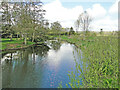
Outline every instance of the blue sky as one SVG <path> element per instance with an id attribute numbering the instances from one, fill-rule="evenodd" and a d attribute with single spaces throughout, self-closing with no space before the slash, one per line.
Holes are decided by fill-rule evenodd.
<path id="1" fill-rule="evenodd" d="M 104 8 L 108 9 L 115 3 L 113 2 L 61 2 L 64 7 L 67 8 L 72 8 L 76 6 L 80 6 L 79 5 L 84 7 L 86 9 L 92 7 L 92 5 L 97 3 L 101 4 Z M 46 4 L 51 3 L 49 2 L 44 2 L 43 0 L 44 4 Z M 54 1 L 55 0 L 51 0 L 51 2 Z M 74 1 L 75 0 L 73 0 L 73 1 Z"/>
<path id="2" fill-rule="evenodd" d="M 83 6 L 83 8 L 87 9 L 88 8 L 92 7 L 92 5 L 98 3 L 98 2 L 63 2 L 62 5 L 67 8 L 72 8 L 76 6 L 80 6 L 78 5 Z M 100 4 L 106 8 L 106 9 L 110 9 L 108 8 L 114 3 L 112 2 L 99 2 L 99 5 Z"/>
<path id="3" fill-rule="evenodd" d="M 73 8 L 73 7 L 81 5 L 82 6 L 86 9 L 92 7 L 92 5 L 97 3 L 101 4 L 104 8 L 108 9 L 114 4 L 116 0 L 71 0 L 73 1 L 69 0 L 59 0 L 64 7 L 69 8 Z M 40 0 L 45 4 L 47 4 L 52 2 L 56 0 Z M 89 2 L 88 3 L 88 1 L 89 1 Z"/>
<path id="4" fill-rule="evenodd" d="M 77 18 L 80 14 L 81 13 L 86 10 L 87 10 L 90 15 L 91 15 L 93 19 L 94 18 L 93 22 L 91 24 L 91 30 L 95 31 L 99 31 L 101 27 L 102 28 L 104 29 L 102 30 L 109 31 L 118 30 L 118 11 L 117 13 L 118 7 L 118 0 L 41 0 L 44 4 L 44 8 L 45 8 L 47 12 L 46 13 L 46 17 L 51 23 L 55 21 L 59 21 L 62 25 L 64 27 L 71 27 L 71 26 L 75 28 L 74 25 L 75 27 L 74 23 Z"/>

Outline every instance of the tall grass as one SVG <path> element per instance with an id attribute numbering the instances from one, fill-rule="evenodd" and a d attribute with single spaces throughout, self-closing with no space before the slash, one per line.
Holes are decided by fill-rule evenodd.
<path id="1" fill-rule="evenodd" d="M 75 88 L 118 88 L 119 84 L 118 86 L 118 38 L 116 37 L 107 36 L 105 37 L 94 37 L 89 40 L 87 40 L 91 38 L 89 37 L 84 38 L 84 42 L 82 44 L 84 43 L 85 44 L 81 46 L 82 53 L 83 58 L 79 58 L 81 59 L 77 61 L 75 57 L 76 64 L 76 67 L 77 73 L 80 73 L 79 76 L 75 76 L 75 73 L 71 72 L 70 74 L 69 72 L 69 77 L 71 81 L 67 85 L 67 86 L 70 85 L 70 87 Z M 79 46 L 80 46 L 81 38 L 76 38 L 78 40 L 74 40 L 75 38 L 75 35 L 71 41 L 69 38 L 69 42 L 73 42 Z M 82 68 L 78 61 L 82 61 Z M 80 53 L 79 50 L 78 53 Z M 81 54 L 78 55 L 81 56 Z M 66 37 L 65 39 L 67 40 Z"/>

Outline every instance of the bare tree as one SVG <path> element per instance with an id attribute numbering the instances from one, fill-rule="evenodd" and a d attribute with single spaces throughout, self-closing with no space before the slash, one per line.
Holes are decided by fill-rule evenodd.
<path id="1" fill-rule="evenodd" d="M 78 20 L 75 21 L 76 32 L 78 33 L 79 28 L 80 24 L 80 21 Z"/>
<path id="2" fill-rule="evenodd" d="M 82 30 L 87 32 L 88 30 L 89 32 L 90 24 L 92 21 L 92 19 L 87 12 L 88 11 L 84 11 L 84 13 L 81 13 L 75 23 L 77 29 L 81 28 Z"/>

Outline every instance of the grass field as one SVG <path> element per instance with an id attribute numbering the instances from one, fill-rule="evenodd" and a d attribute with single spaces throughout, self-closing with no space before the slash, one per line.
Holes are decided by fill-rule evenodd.
<path id="1" fill-rule="evenodd" d="M 24 45 L 23 43 L 24 41 L 23 40 L 19 40 L 15 38 L 14 37 L 12 41 L 8 38 L 2 38 L 1 40 L 1 44 L 2 46 L 0 48 L 1 50 L 8 49 L 19 48 L 27 46 L 34 44 L 36 43 L 28 41 L 27 40 L 27 45 Z"/>
<path id="2" fill-rule="evenodd" d="M 71 82 L 69 84 L 72 88 L 79 88 L 77 87 L 84 88 L 118 88 L 119 84 L 118 86 L 118 39 L 117 37 L 109 36 L 98 36 L 84 37 L 84 38 L 79 36 L 79 35 L 71 36 L 61 36 L 61 40 L 65 40 L 69 42 L 73 43 L 80 48 L 81 48 L 82 52 L 83 58 L 80 58 L 80 62 L 82 59 L 82 67 L 76 62 L 76 68 L 78 73 L 81 73 L 77 78 L 73 72 L 69 73 L 69 75 Z M 82 79 L 82 83 L 80 86 L 81 77 Z M 81 53 L 78 51 L 80 55 L 81 57 Z M 76 60 L 76 58 L 74 59 Z M 83 71 L 82 69 L 83 67 Z M 68 84 L 66 85 L 68 86 Z"/>

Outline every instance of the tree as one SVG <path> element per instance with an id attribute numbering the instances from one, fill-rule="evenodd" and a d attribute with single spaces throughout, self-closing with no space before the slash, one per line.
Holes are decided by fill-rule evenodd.
<path id="1" fill-rule="evenodd" d="M 57 21 L 55 23 L 54 21 L 51 25 L 51 29 L 54 30 L 59 30 L 59 32 L 62 28 L 61 24 Z"/>
<path id="2" fill-rule="evenodd" d="M 102 36 L 103 32 L 103 29 L 100 29 L 100 33 Z"/>
<path id="3" fill-rule="evenodd" d="M 76 32 L 78 33 L 78 32 L 80 25 L 80 21 L 78 20 L 75 21 Z"/>
<path id="4" fill-rule="evenodd" d="M 31 4 L 33 11 L 32 9 L 30 14 L 32 15 L 33 21 L 33 29 L 32 27 L 33 31 L 32 34 L 33 32 L 32 38 L 32 42 L 35 40 L 36 36 L 36 31 L 38 27 L 38 23 L 39 24 L 41 28 L 43 26 L 44 16 L 46 11 L 42 8 L 43 3 L 41 1 L 39 2 L 32 2 Z"/>
<path id="5" fill-rule="evenodd" d="M 57 21 L 55 23 L 54 21 L 51 25 L 51 26 L 52 32 L 53 30 L 56 34 L 60 33 L 61 29 L 62 31 L 62 27 L 61 24 Z"/>
<path id="6" fill-rule="evenodd" d="M 76 33 L 75 32 L 73 29 L 73 27 L 71 27 L 69 33 L 69 35 Z"/>
<path id="7" fill-rule="evenodd" d="M 7 2 L 1 2 L 1 7 L 2 5 L 1 9 L 2 9 L 1 15 L 2 13 L 2 31 L 3 33 L 1 34 L 4 34 L 8 35 L 9 32 L 9 35 L 11 38 L 12 41 L 12 33 L 13 35 L 12 27 L 13 23 L 12 22 L 12 9 L 9 3 Z"/>
<path id="8" fill-rule="evenodd" d="M 84 11 L 84 13 L 80 14 L 77 20 L 76 21 L 76 26 L 77 28 L 81 28 L 83 31 L 88 32 L 90 27 L 90 23 L 92 22 L 92 19 L 87 12 L 88 11 Z"/>
<path id="9" fill-rule="evenodd" d="M 46 29 L 45 30 L 44 16 L 46 11 L 42 8 L 43 3 L 41 1 L 37 2 L 39 1 L 35 2 L 16 2 L 12 3 L 8 2 L 2 2 L 2 8 L 3 12 L 2 13 L 2 18 L 4 23 L 2 24 L 4 24 L 2 28 L 4 30 L 1 32 L 9 34 L 7 33 L 10 33 L 11 34 L 11 38 L 12 38 L 12 33 L 13 35 L 15 31 L 15 36 L 17 33 L 17 38 L 18 36 L 22 37 L 22 40 L 24 37 L 24 44 L 28 43 L 27 42 L 27 39 L 31 40 L 33 43 L 35 40 L 36 39 L 41 38 L 42 41 L 44 38 L 42 38 L 45 35 Z M 47 21 L 46 25 L 47 27 L 49 23 Z"/>
<path id="10" fill-rule="evenodd" d="M 49 29 L 49 24 L 48 20 L 45 20 L 44 27 L 47 29 Z"/>
<path id="11" fill-rule="evenodd" d="M 28 38 L 32 40 L 32 42 L 34 42 L 38 35 L 38 27 L 43 27 L 43 23 L 42 25 L 44 18 L 45 12 L 46 11 L 41 8 L 42 7 L 42 3 L 41 5 L 42 2 L 22 2 L 20 3 L 14 3 L 13 14 L 12 12 L 13 16 L 12 14 L 13 18 L 12 16 L 14 23 L 14 28 L 13 26 L 14 31 L 18 34 L 16 35 L 20 34 L 23 38 L 24 36 L 24 42 L 26 45 L 27 41 L 27 37 Z M 40 29 L 39 31 L 41 31 Z"/>
<path id="12" fill-rule="evenodd" d="M 12 13 L 13 23 L 14 23 L 12 28 L 15 33 L 17 34 L 17 39 L 19 35 L 20 37 L 21 33 L 21 30 L 17 28 L 19 28 L 17 25 L 18 21 L 19 23 L 19 18 L 21 14 L 21 10 L 20 6 L 16 1 L 13 5 L 12 11 L 13 9 Z"/>

